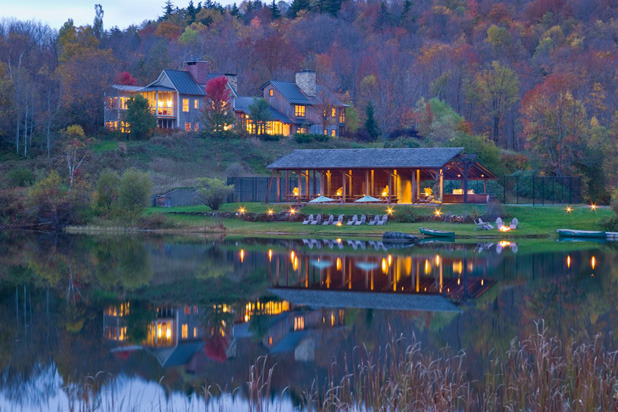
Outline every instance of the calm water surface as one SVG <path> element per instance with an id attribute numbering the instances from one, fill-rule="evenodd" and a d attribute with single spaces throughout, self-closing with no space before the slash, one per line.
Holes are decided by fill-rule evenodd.
<path id="1" fill-rule="evenodd" d="M 614 244 L 544 241 L 477 243 L 426 243 L 409 248 L 388 247 L 380 242 L 339 239 L 270 240 L 248 239 L 213 241 L 182 238 L 135 238 L 0 234 L 0 410 L 64 410 L 76 405 L 94 405 L 104 410 L 149 410 L 163 403 L 173 410 L 203 410 L 205 387 L 216 396 L 214 402 L 230 409 L 247 407 L 247 384 L 252 364 L 274 369 L 270 389 L 273 401 L 282 411 L 296 408 L 308 388 L 322 388 L 329 377 L 339 377 L 358 350 L 378 356 L 381 348 L 401 336 L 420 341 L 425 349 L 435 351 L 448 347 L 452 354 L 464 349 L 471 380 L 481 378 L 491 353 L 505 353 L 511 340 L 534 331 L 536 321 L 543 319 L 550 333 L 565 341 L 597 334 L 610 349 L 617 347 L 618 248 Z"/>

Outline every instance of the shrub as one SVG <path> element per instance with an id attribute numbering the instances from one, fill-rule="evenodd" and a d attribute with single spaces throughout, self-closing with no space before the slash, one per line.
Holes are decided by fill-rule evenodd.
<path id="1" fill-rule="evenodd" d="M 309 143 L 312 141 L 312 136 L 308 134 L 296 134 L 295 137 L 295 141 L 300 144 L 304 144 Z"/>
<path id="2" fill-rule="evenodd" d="M 35 179 L 34 174 L 30 169 L 22 167 L 18 167 L 7 172 L 6 176 L 9 182 L 12 187 L 22 187 L 31 186 L 34 182 Z"/>
<path id="3" fill-rule="evenodd" d="M 605 230 L 615 232 L 613 231 L 618 231 L 618 215 L 614 215 L 607 218 L 604 218 L 601 222 L 602 225 Z"/>
<path id="4" fill-rule="evenodd" d="M 494 201 L 490 201 L 486 206 L 485 213 L 482 218 L 491 219 L 495 219 L 499 217 L 503 217 L 502 218 L 506 217 L 505 213 L 505 209 L 501 203 Z"/>
<path id="5" fill-rule="evenodd" d="M 404 223 L 414 223 L 420 221 L 420 217 L 414 209 L 410 208 L 406 208 L 402 209 L 398 209 L 393 219 L 394 221 Z"/>
<path id="6" fill-rule="evenodd" d="M 277 134 L 269 135 L 271 134 L 262 134 L 258 137 L 262 140 L 265 141 L 278 141 L 284 137 L 283 135 Z"/>
<path id="7" fill-rule="evenodd" d="M 144 207 L 148 206 L 152 187 L 151 181 L 147 174 L 132 168 L 125 171 L 120 179 L 118 193 L 118 202 L 120 207 L 130 214 L 138 214 Z"/>
<path id="8" fill-rule="evenodd" d="M 118 200 L 120 180 L 120 178 L 116 172 L 109 170 L 105 170 L 99 177 L 96 188 L 96 199 L 95 206 L 98 212 L 104 214 L 109 214 Z"/>
<path id="9" fill-rule="evenodd" d="M 473 207 L 467 215 L 467 217 L 475 221 L 476 221 L 483 215 L 477 207 Z"/>
<path id="10" fill-rule="evenodd" d="M 24 189 L 14 188 L 15 189 L 0 190 L 0 223 L 17 223 L 24 224 L 24 205 L 26 198 Z"/>
<path id="11" fill-rule="evenodd" d="M 618 188 L 616 188 L 612 191 L 611 196 L 611 208 L 616 215 L 618 215 Z"/>
<path id="12" fill-rule="evenodd" d="M 324 134 L 318 134 L 314 135 L 314 140 L 318 142 L 327 142 L 329 138 L 329 136 Z"/>
<path id="13" fill-rule="evenodd" d="M 221 205 L 226 201 L 227 197 L 233 194 L 234 190 L 233 185 L 228 185 L 222 180 L 215 178 L 198 178 L 197 191 L 200 201 L 214 210 L 218 210 Z"/>

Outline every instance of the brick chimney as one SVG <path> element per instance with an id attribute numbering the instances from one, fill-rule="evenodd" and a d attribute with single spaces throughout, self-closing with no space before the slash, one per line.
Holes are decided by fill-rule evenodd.
<path id="1" fill-rule="evenodd" d="M 226 73 L 223 75 L 227 78 L 228 82 L 236 92 L 238 92 L 237 85 L 237 74 L 233 73 Z"/>
<path id="2" fill-rule="evenodd" d="M 188 71 L 196 82 L 201 85 L 205 85 L 208 80 L 207 75 L 208 77 L 208 63 L 204 61 L 186 61 L 184 64 L 184 70 Z"/>
<path id="3" fill-rule="evenodd" d="M 295 81 L 297 85 L 307 96 L 314 97 L 316 96 L 316 73 L 309 69 L 305 69 L 300 72 L 296 73 Z"/>

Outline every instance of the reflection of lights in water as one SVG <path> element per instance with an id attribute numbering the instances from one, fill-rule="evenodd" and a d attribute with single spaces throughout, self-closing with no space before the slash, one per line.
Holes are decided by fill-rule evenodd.
<path id="1" fill-rule="evenodd" d="M 481 279 L 481 286 L 485 285 L 484 284 L 484 279 Z"/>
<path id="2" fill-rule="evenodd" d="M 440 264 L 440 256 L 438 255 L 436 255 L 435 260 L 436 266 L 439 266 Z"/>
<path id="3" fill-rule="evenodd" d="M 341 238 L 337 238 L 336 241 L 339 245 L 340 244 L 342 243 L 342 239 Z"/>
<path id="4" fill-rule="evenodd" d="M 341 270 L 342 266 L 342 263 L 341 258 L 337 258 L 336 261 L 336 268 L 337 270 Z"/>
<path id="5" fill-rule="evenodd" d="M 388 265 L 391 266 L 392 262 L 392 256 L 389 254 L 387 257 L 388 261 Z"/>
<path id="6" fill-rule="evenodd" d="M 571 258 L 569 254 L 567 257 L 566 264 L 567 262 L 567 268 L 570 268 L 571 264 Z"/>
<path id="7" fill-rule="evenodd" d="M 244 249 L 241 249 L 240 252 L 240 262 L 243 263 L 244 261 L 245 253 Z"/>
<path id="8" fill-rule="evenodd" d="M 468 271 L 471 272 L 472 272 L 474 268 L 474 264 L 472 262 L 468 262 L 467 267 Z"/>
<path id="9" fill-rule="evenodd" d="M 269 262 L 272 261 L 273 252 L 270 248 L 268 251 L 268 254 Z"/>
<path id="10" fill-rule="evenodd" d="M 511 245 L 511 242 L 507 241 L 500 241 L 499 243 L 502 248 L 507 247 Z"/>
<path id="11" fill-rule="evenodd" d="M 383 258 L 381 262 L 381 265 L 382 271 L 385 274 L 389 273 L 388 272 L 388 265 L 386 259 Z"/>
<path id="12" fill-rule="evenodd" d="M 294 257 L 294 259 L 292 263 L 293 269 L 293 270 L 297 270 L 299 266 L 298 257 Z"/>
<path id="13" fill-rule="evenodd" d="M 290 260 L 293 261 L 295 257 L 295 252 L 292 250 L 290 253 Z"/>
<path id="14" fill-rule="evenodd" d="M 453 272 L 460 274 L 462 273 L 463 269 L 463 265 L 462 261 L 455 261 L 457 262 L 453 262 L 452 267 L 453 268 Z"/>
<path id="15" fill-rule="evenodd" d="M 244 318 L 245 322 L 248 322 L 249 320 L 249 315 L 247 314 L 245 314 Z"/>
<path id="16" fill-rule="evenodd" d="M 431 265 L 428 260 L 425 260 L 425 264 L 424 268 L 425 274 L 430 274 L 431 272 Z"/>
<path id="17" fill-rule="evenodd" d="M 596 264 L 596 258 L 593 256 L 592 255 L 591 262 L 591 267 L 594 271 Z"/>
<path id="18" fill-rule="evenodd" d="M 461 281 L 459 277 L 457 280 L 457 285 L 460 285 Z"/>

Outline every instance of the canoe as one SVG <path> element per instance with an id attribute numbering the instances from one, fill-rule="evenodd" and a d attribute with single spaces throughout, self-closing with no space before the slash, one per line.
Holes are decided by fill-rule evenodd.
<path id="1" fill-rule="evenodd" d="M 437 237 L 455 237 L 455 233 L 454 232 L 450 232 L 444 231 L 425 228 L 421 227 L 422 228 L 419 228 L 420 233 L 428 236 Z"/>
<path id="2" fill-rule="evenodd" d="M 603 231 L 588 231 L 580 230 L 562 229 L 558 229 L 557 232 L 560 237 L 583 238 L 591 238 L 595 239 L 600 238 L 605 238 L 607 234 Z"/>

